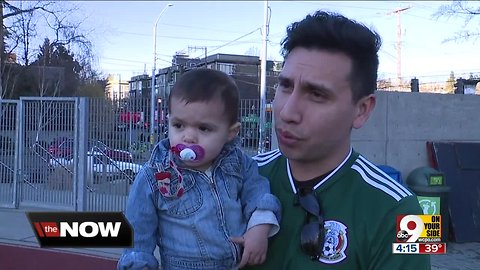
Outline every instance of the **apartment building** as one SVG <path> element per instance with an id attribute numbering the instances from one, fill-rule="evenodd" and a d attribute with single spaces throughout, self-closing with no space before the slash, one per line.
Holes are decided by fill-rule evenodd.
<path id="1" fill-rule="evenodd" d="M 124 99 L 129 97 L 129 92 L 130 88 L 129 81 L 125 78 L 121 78 L 121 75 L 117 74 L 111 74 L 107 76 L 107 81 L 105 89 L 105 94 L 108 99 L 115 100 Z"/>

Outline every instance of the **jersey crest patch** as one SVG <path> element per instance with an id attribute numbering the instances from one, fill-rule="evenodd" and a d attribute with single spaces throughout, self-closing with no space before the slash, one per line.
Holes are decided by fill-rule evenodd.
<path id="1" fill-rule="evenodd" d="M 333 220 L 329 220 L 324 222 L 325 232 L 325 238 L 322 255 L 320 256 L 319 261 L 323 263 L 330 264 L 334 264 L 343 261 L 346 257 L 345 251 L 347 247 L 348 240 L 347 235 L 347 227 L 342 223 L 338 221 Z"/>

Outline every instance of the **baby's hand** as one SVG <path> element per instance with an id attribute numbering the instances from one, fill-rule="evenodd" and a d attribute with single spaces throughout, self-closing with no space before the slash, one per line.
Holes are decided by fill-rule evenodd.
<path id="1" fill-rule="evenodd" d="M 255 226 L 251 228 L 241 237 L 230 237 L 231 241 L 244 246 L 242 257 L 239 267 L 240 269 L 247 264 L 252 265 L 260 264 L 264 262 L 266 258 L 266 254 L 268 246 L 268 235 L 272 227 L 272 224 L 261 224 Z"/>

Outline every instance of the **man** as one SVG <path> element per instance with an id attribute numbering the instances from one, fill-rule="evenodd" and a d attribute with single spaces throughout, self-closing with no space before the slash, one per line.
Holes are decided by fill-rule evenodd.
<path id="1" fill-rule="evenodd" d="M 273 107 L 279 149 L 256 156 L 262 174 L 270 179 L 271 190 L 281 201 L 283 210 L 279 233 L 270 240 L 266 263 L 253 269 L 302 269 L 430 269 L 430 258 L 426 255 L 392 255 L 392 244 L 396 238 L 396 216 L 402 214 L 422 214 L 415 195 L 389 177 L 364 157 L 351 148 L 351 128 L 361 128 L 370 116 L 376 101 L 375 94 L 378 65 L 378 51 L 382 42 L 377 33 L 358 23 L 338 14 L 319 11 L 291 25 L 287 29 L 287 35 L 282 43 L 285 61 L 283 69 L 279 76 Z"/>

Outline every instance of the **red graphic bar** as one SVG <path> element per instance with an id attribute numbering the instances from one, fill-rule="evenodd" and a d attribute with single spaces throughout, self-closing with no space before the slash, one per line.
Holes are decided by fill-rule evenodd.
<path id="1" fill-rule="evenodd" d="M 34 222 L 34 225 L 38 235 L 41 237 L 45 237 L 45 236 L 42 229 L 41 228 L 40 223 L 38 222 Z"/>
<path id="2" fill-rule="evenodd" d="M 446 243 L 419 243 L 419 254 L 446 254 Z"/>

